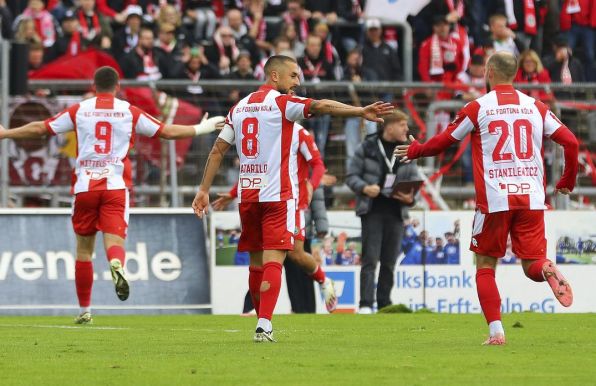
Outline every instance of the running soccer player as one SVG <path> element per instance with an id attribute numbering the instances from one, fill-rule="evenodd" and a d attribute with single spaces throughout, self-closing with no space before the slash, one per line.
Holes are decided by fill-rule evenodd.
<path id="1" fill-rule="evenodd" d="M 280 290 L 282 266 L 287 251 L 293 251 L 297 196 L 295 179 L 296 151 L 291 148 L 299 143 L 294 138 L 299 134 L 294 128 L 293 122 L 315 115 L 329 114 L 342 117 L 354 116 L 377 122 L 383 122 L 381 116 L 389 114 L 393 110 L 390 103 L 379 102 L 363 107 L 354 107 L 330 100 L 316 100 L 289 95 L 300 83 L 300 70 L 295 60 L 286 56 L 278 55 L 270 57 L 265 65 L 266 83 L 259 90 L 250 94 L 237 103 L 229 112 L 224 126 L 209 155 L 201 184 L 192 205 L 196 214 L 201 218 L 207 213 L 209 205 L 209 191 L 224 155 L 234 142 L 240 159 L 239 194 L 239 208 L 242 230 L 238 250 L 250 252 L 249 288 L 258 316 L 254 342 L 274 342 L 271 320 Z"/>
<path id="2" fill-rule="evenodd" d="M 74 322 L 78 324 L 92 323 L 90 304 L 93 281 L 92 255 L 94 251 L 96 231 L 103 232 L 104 246 L 109 262 L 117 297 L 124 302 L 129 296 L 129 284 L 124 274 L 125 256 L 124 244 L 128 225 L 129 191 L 132 184 L 132 169 L 128 154 L 134 143 L 135 133 L 151 137 L 170 139 L 180 139 L 214 131 L 217 124 L 224 121 L 224 116 L 205 119 L 198 125 L 190 126 L 161 123 L 140 109 L 115 97 L 120 88 L 118 74 L 113 68 L 105 66 L 98 69 L 94 75 L 95 96 L 72 106 L 46 121 L 35 121 L 18 128 L 7 130 L 0 125 L 0 139 L 22 139 L 35 138 L 75 131 L 77 139 L 77 155 L 71 191 L 74 195 L 72 221 L 77 241 L 77 255 L 75 267 L 75 281 L 77 296 L 81 310 Z"/>
<path id="3" fill-rule="evenodd" d="M 549 138 L 564 147 L 565 168 L 560 180 L 556 185 L 555 193 L 568 194 L 574 189 L 578 166 L 578 142 L 573 134 L 548 108 L 545 104 L 514 89 L 512 83 L 517 71 L 517 61 L 511 53 L 497 52 L 488 59 L 485 72 L 485 76 L 490 92 L 465 106 L 446 130 L 421 145 L 411 137 L 412 144 L 396 146 L 395 154 L 405 161 L 439 154 L 451 145 L 471 134 L 473 165 L 477 205 L 470 248 L 475 253 L 477 269 L 476 276 L 477 291 L 482 310 L 489 326 L 489 338 L 483 343 L 489 345 L 501 345 L 505 343 L 505 336 L 500 313 L 501 300 L 495 279 L 495 270 L 498 259 L 506 255 L 507 235 L 511 236 L 513 253 L 521 259 L 525 275 L 532 280 L 538 282 L 547 281 L 558 301 L 565 307 L 569 307 L 573 300 L 571 287 L 552 261 L 546 259 L 546 245 L 544 221 L 545 199 L 545 179 L 542 154 L 544 137 Z"/>
<path id="4" fill-rule="evenodd" d="M 305 211 L 309 207 L 313 192 L 319 185 L 326 169 L 313 137 L 305 128 L 297 123 L 294 123 L 294 129 L 298 131 L 297 162 L 297 176 L 298 204 L 296 213 L 295 236 L 294 250 L 288 252 L 288 257 L 298 265 L 315 281 L 319 283 L 321 291 L 324 295 L 327 312 L 333 312 L 337 306 L 337 300 L 333 281 L 325 275 L 324 271 L 311 254 L 304 250 L 305 232 Z M 228 193 L 218 194 L 218 199 L 211 204 L 215 210 L 222 210 L 234 199 L 238 196 L 238 182 Z"/>

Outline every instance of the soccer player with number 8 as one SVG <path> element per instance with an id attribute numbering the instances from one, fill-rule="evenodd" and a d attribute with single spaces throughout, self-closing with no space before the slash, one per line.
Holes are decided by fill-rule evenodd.
<path id="1" fill-rule="evenodd" d="M 343 117 L 359 117 L 376 122 L 383 122 L 381 117 L 392 112 L 393 107 L 390 103 L 377 102 L 365 107 L 355 107 L 331 100 L 316 100 L 290 95 L 300 83 L 300 70 L 295 60 L 286 56 L 279 55 L 270 57 L 265 65 L 266 83 L 257 91 L 250 94 L 231 108 L 221 133 L 214 145 L 208 158 L 200 187 L 192 205 L 196 214 L 201 218 L 207 213 L 209 205 L 209 190 L 225 153 L 235 143 L 240 160 L 240 168 L 238 196 L 242 232 L 237 250 L 250 252 L 249 289 L 258 317 L 254 338 L 255 342 L 273 342 L 271 319 L 280 292 L 282 265 L 288 251 L 293 251 L 297 198 L 295 172 L 298 142 L 294 122 L 316 115 L 328 114 Z"/>

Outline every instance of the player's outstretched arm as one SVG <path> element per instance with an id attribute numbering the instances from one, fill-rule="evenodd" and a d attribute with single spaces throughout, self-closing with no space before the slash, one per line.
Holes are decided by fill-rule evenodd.
<path id="1" fill-rule="evenodd" d="M 394 153 L 398 158 L 399 156 L 401 162 L 407 162 L 422 157 L 428 157 L 437 155 L 443 152 L 450 146 L 458 141 L 446 129 L 445 131 L 433 137 L 423 144 L 420 144 L 411 134 L 409 137 L 410 144 L 400 145 L 396 146 Z"/>
<path id="2" fill-rule="evenodd" d="M 192 204 L 193 209 L 196 215 L 201 218 L 208 213 L 209 201 L 209 191 L 215 177 L 225 154 L 232 145 L 220 138 L 218 138 L 213 146 L 206 163 L 201 183 L 198 191 Z"/>
<path id="3" fill-rule="evenodd" d="M 564 148 L 565 167 L 560 179 L 556 186 L 554 193 L 568 194 L 574 189 L 578 170 L 578 162 L 579 144 L 574 134 L 566 126 L 562 126 L 554 132 L 550 137 L 550 138 Z"/>
<path id="4" fill-rule="evenodd" d="M 210 133 L 218 129 L 221 129 L 225 120 L 224 116 L 219 116 L 208 118 L 208 113 L 206 113 L 199 124 L 190 126 L 191 125 L 165 124 L 160 134 L 161 138 L 173 140 L 191 137 Z"/>
<path id="5" fill-rule="evenodd" d="M 392 104 L 380 101 L 364 107 L 356 107 L 332 100 L 326 99 L 315 100 L 311 103 L 309 111 L 315 115 L 322 115 L 327 114 L 340 117 L 361 117 L 369 121 L 381 123 L 383 122 L 382 116 L 390 114 L 394 108 Z"/>
<path id="6" fill-rule="evenodd" d="M 44 136 L 48 134 L 48 131 L 43 121 L 35 121 L 27 124 L 18 128 L 8 130 L 0 125 L 0 139 L 30 139 L 39 138 Z"/>

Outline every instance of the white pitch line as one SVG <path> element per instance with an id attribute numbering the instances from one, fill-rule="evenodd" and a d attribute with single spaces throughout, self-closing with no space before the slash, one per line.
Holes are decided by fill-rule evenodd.
<path id="1" fill-rule="evenodd" d="M 33 328 L 43 328 L 66 329 L 79 329 L 106 330 L 133 330 L 133 328 L 116 327 L 98 326 L 92 326 L 88 325 L 84 326 L 51 325 L 40 325 L 18 324 L 0 324 L 0 329 L 1 327 L 10 328 L 18 327 Z M 217 332 L 221 330 L 213 329 L 205 329 L 183 328 L 176 328 L 166 329 L 160 328 L 156 329 L 140 328 L 134 328 L 134 330 L 166 331 L 191 332 Z M 240 330 L 236 330 L 226 329 L 221 331 L 228 333 L 234 333 L 242 331 Z"/>
<path id="2" fill-rule="evenodd" d="M 130 330 L 130 328 L 114 327 L 90 326 L 77 326 L 55 325 L 38 325 L 16 324 L 0 324 L 0 327 L 5 327 L 9 328 L 14 327 L 39 328 L 43 328 L 66 329 L 85 329 L 106 330 Z"/>

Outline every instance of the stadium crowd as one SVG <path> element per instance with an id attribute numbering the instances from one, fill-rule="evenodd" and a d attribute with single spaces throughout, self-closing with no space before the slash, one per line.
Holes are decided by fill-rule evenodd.
<path id="1" fill-rule="evenodd" d="M 379 19 L 364 19 L 365 0 L 72 0 L 0 0 L 0 17 L 3 37 L 30 45 L 29 69 L 38 69 L 64 55 L 74 55 L 92 48 L 105 51 L 117 59 L 127 79 L 263 79 L 262 65 L 272 53 L 290 53 L 297 58 L 306 81 L 333 80 L 363 81 L 404 79 L 400 63 L 400 30 L 394 25 L 383 25 Z M 479 70 L 473 66 L 482 66 L 484 58 L 494 50 L 505 50 L 516 54 L 522 64 L 516 81 L 545 83 L 550 81 L 567 83 L 594 80 L 594 28 L 596 24 L 596 6 L 593 0 L 542 0 L 524 1 L 502 0 L 432 0 L 417 15 L 407 18 L 414 32 L 416 79 L 432 82 L 459 82 L 477 86 Z"/>

